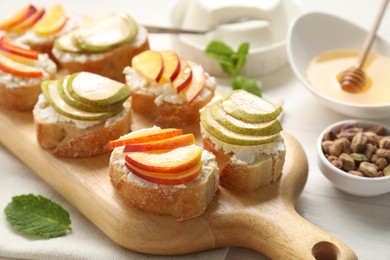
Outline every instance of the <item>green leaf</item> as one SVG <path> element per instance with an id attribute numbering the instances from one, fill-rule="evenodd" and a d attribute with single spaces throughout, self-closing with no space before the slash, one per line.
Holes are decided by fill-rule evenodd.
<path id="1" fill-rule="evenodd" d="M 70 226 L 71 222 L 68 212 L 56 203 L 39 195 L 27 194 L 29 195 L 22 195 L 13 197 L 11 202 L 6 207 L 4 211 L 8 221 L 15 230 L 23 235 L 30 237 L 45 238 L 52 238 L 66 235 L 71 230 Z"/>
<path id="2" fill-rule="evenodd" d="M 213 41 L 209 43 L 205 51 L 207 55 L 216 56 L 224 56 L 228 57 L 235 52 L 227 45 L 222 42 L 218 41 Z"/>
<path id="3" fill-rule="evenodd" d="M 261 97 L 262 95 L 261 89 L 256 80 L 252 79 L 242 76 L 238 76 L 234 78 L 232 82 L 232 86 L 234 90 L 239 89 L 241 89 L 246 90 L 246 91 Z"/>

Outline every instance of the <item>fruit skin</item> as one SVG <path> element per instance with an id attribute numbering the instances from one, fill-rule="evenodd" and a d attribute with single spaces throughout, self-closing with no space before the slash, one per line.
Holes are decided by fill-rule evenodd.
<path id="1" fill-rule="evenodd" d="M 193 134 L 188 134 L 184 135 L 181 135 L 173 137 L 166 139 L 155 141 L 151 141 L 144 143 L 140 143 L 130 144 L 126 145 L 123 152 L 125 153 L 132 152 L 137 152 L 156 151 L 169 150 L 193 144 L 195 144 L 195 138 Z"/>
<path id="2" fill-rule="evenodd" d="M 64 101 L 71 106 L 84 111 L 89 112 L 100 112 L 117 111 L 121 110 L 122 105 L 123 107 L 123 103 L 127 98 L 127 97 L 124 99 L 116 103 L 111 104 L 99 105 L 100 106 L 87 104 L 75 99 L 68 93 L 67 88 L 67 83 L 71 75 L 66 75 L 66 76 L 58 80 L 58 88 L 61 96 Z"/>
<path id="3" fill-rule="evenodd" d="M 0 50 L 14 54 L 20 56 L 24 57 L 29 59 L 38 60 L 39 55 L 43 54 L 43 53 L 35 51 L 35 50 L 26 49 L 18 46 L 12 43 L 13 42 L 9 40 L 5 37 L 1 37 L 0 40 Z"/>
<path id="4" fill-rule="evenodd" d="M 33 30 L 34 32 L 40 36 L 48 36 L 56 33 L 62 29 L 65 25 L 67 21 L 67 18 L 63 9 L 60 5 L 57 4 L 48 10 L 42 18 L 34 25 Z"/>
<path id="5" fill-rule="evenodd" d="M 67 91 L 73 98 L 78 101 L 92 106 L 102 106 L 109 105 L 118 104 L 118 102 L 123 103 L 130 95 L 130 91 L 128 87 L 124 84 L 93 73 L 87 72 L 78 72 L 80 73 L 75 73 L 70 76 L 67 82 Z M 92 83 L 87 84 L 95 84 L 99 86 L 91 86 L 94 88 L 93 91 L 99 91 L 99 88 L 107 87 L 107 85 L 102 85 L 103 83 L 108 84 L 115 84 L 116 86 L 120 86 L 115 93 L 110 96 L 103 99 L 92 99 L 82 95 L 74 89 L 74 84 L 78 77 L 88 78 Z M 87 88 L 87 86 L 81 85 L 83 88 Z M 103 82 L 100 84 L 98 83 Z"/>
<path id="6" fill-rule="evenodd" d="M 125 161 L 131 165 L 143 170 L 152 172 L 169 173 L 178 173 L 189 169 L 195 166 L 200 161 L 202 153 L 202 148 L 195 145 L 191 145 L 164 152 L 156 152 L 152 153 L 148 152 L 135 152 L 126 154 Z"/>
<path id="7" fill-rule="evenodd" d="M 167 173 L 158 173 L 145 171 L 138 168 L 126 162 L 125 165 L 128 170 L 133 174 L 145 180 L 155 183 L 159 184 L 172 185 L 176 185 L 183 184 L 189 182 L 193 180 L 201 173 L 202 169 L 202 163 L 200 162 L 192 168 L 184 172 L 171 174 Z"/>
<path id="8" fill-rule="evenodd" d="M 10 28 L 9 31 L 17 33 L 22 33 L 27 30 L 34 26 L 34 24 L 40 20 L 44 15 L 45 13 L 45 9 L 42 8 L 38 10 L 26 19 L 23 21 Z"/>
<path id="9" fill-rule="evenodd" d="M 182 135 L 183 134 L 183 130 L 182 129 L 170 128 L 166 128 L 164 129 L 150 129 L 139 132 L 133 132 L 126 136 L 109 142 L 108 147 L 109 149 L 113 149 L 117 147 L 126 145 L 131 144 L 144 143 L 161 140 L 170 138 L 176 136 Z"/>
<path id="10" fill-rule="evenodd" d="M 16 25 L 22 22 L 35 13 L 37 10 L 33 5 L 29 4 L 13 16 L 10 18 L 4 21 L 0 25 L 0 30 L 7 30 Z"/>
<path id="11" fill-rule="evenodd" d="M 158 51 L 148 50 L 147 50 L 133 57 L 131 65 L 135 70 L 141 74 L 150 82 L 159 82 L 161 78 L 163 73 L 164 67 L 163 59 L 161 55 Z"/>
<path id="12" fill-rule="evenodd" d="M 58 113 L 73 119 L 86 121 L 90 121 L 105 120 L 119 113 L 123 110 L 123 106 L 118 109 L 118 111 L 101 112 L 97 113 L 83 111 L 79 109 L 73 107 L 66 103 L 62 98 L 59 91 L 58 86 L 58 81 L 48 80 L 43 82 L 41 86 L 43 94 L 48 102 Z"/>
<path id="13" fill-rule="evenodd" d="M 175 88 L 177 93 L 179 93 L 190 84 L 191 81 L 193 76 L 192 70 L 191 68 L 186 61 L 182 60 L 180 60 L 180 70 L 178 75 L 172 83 L 173 87 Z"/>
<path id="14" fill-rule="evenodd" d="M 282 108 L 271 103 L 261 98 L 243 90 L 234 90 L 222 100 L 222 107 L 228 114 L 241 120 L 250 123 L 257 123 L 270 121 L 278 117 L 282 111 Z M 263 106 L 259 105 L 262 102 Z M 267 111 L 260 111 L 265 109 Z M 267 108 L 264 107 L 267 106 Z"/>
<path id="15" fill-rule="evenodd" d="M 237 133 L 247 135 L 271 135 L 279 133 L 282 129 L 282 125 L 278 119 L 275 119 L 268 122 L 258 123 L 248 123 L 231 116 L 224 111 L 220 101 L 218 101 L 209 107 L 212 116 L 216 122 L 230 130 Z"/>
<path id="16" fill-rule="evenodd" d="M 160 51 L 160 53 L 163 59 L 164 66 L 164 70 L 161 78 L 159 82 L 161 84 L 172 82 L 179 74 L 181 65 L 180 60 L 178 56 L 175 52 L 171 51 Z"/>
<path id="17" fill-rule="evenodd" d="M 279 133 L 271 135 L 259 136 L 246 135 L 237 133 L 232 131 L 221 125 L 216 121 L 214 119 L 211 114 L 210 109 L 205 108 L 201 113 L 200 119 L 201 121 L 201 126 L 214 137 L 223 142 L 234 145 L 248 146 L 257 145 L 268 143 L 273 141 L 280 137 Z"/>
<path id="18" fill-rule="evenodd" d="M 114 14 L 108 14 L 108 15 L 85 26 L 75 34 L 73 39 L 76 46 L 81 49 L 88 52 L 101 52 L 108 51 L 116 47 L 125 43 L 133 40 L 136 35 L 138 31 L 138 26 L 136 22 L 128 15 Z M 94 42 L 92 39 L 95 37 L 95 41 L 97 35 L 98 37 L 98 42 Z M 99 37 L 100 35 L 104 35 L 107 34 L 107 37 Z M 117 27 L 116 33 L 113 34 L 113 29 L 116 29 Z M 104 39 L 103 42 L 99 42 L 100 39 Z M 118 39 L 118 32 L 121 34 Z"/>
<path id="19" fill-rule="evenodd" d="M 188 103 L 190 103 L 197 97 L 204 87 L 205 83 L 205 75 L 204 70 L 202 66 L 196 63 L 191 61 L 187 61 L 187 63 L 190 67 L 192 72 L 192 79 L 189 85 L 182 91 L 187 99 Z"/>
<path id="20" fill-rule="evenodd" d="M 24 77 L 38 78 L 42 78 L 44 76 L 43 75 L 42 71 L 31 66 L 27 65 L 14 61 L 11 59 L 5 56 L 0 54 L 0 70 L 2 70 L 15 76 Z"/>

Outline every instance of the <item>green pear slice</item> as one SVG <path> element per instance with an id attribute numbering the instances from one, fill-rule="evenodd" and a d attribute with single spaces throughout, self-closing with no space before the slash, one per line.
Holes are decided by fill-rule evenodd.
<path id="1" fill-rule="evenodd" d="M 222 105 L 223 109 L 230 115 L 248 123 L 257 123 L 270 121 L 278 117 L 282 111 L 282 108 L 255 95 L 243 90 L 235 90 L 222 100 Z"/>
<path id="2" fill-rule="evenodd" d="M 73 40 L 74 36 L 80 29 L 76 29 L 74 30 L 69 32 L 63 35 L 56 39 L 54 43 L 54 47 L 62 51 L 74 53 L 79 53 L 83 51 L 75 45 Z"/>
<path id="3" fill-rule="evenodd" d="M 101 112 L 97 113 L 89 112 L 84 111 L 71 106 L 67 103 L 65 101 L 61 96 L 58 86 L 58 81 L 44 81 L 42 84 L 42 91 L 44 95 L 49 103 L 58 113 L 68 117 L 74 119 L 85 121 L 93 121 L 104 120 L 109 118 L 120 112 L 120 110 L 113 112 L 114 111 L 106 112 Z"/>
<path id="4" fill-rule="evenodd" d="M 278 119 L 275 119 L 267 122 L 257 123 L 249 123 L 238 119 L 226 113 L 223 108 L 219 101 L 212 105 L 209 109 L 211 110 L 212 117 L 220 124 L 230 130 L 237 133 L 247 135 L 257 135 L 255 136 L 264 135 L 271 135 L 279 133 L 282 129 L 282 125 Z"/>
<path id="5" fill-rule="evenodd" d="M 114 14 L 109 14 L 84 26 L 73 35 L 73 41 L 76 46 L 84 51 L 93 52 L 100 52 L 107 51 L 121 44 L 132 41 L 135 37 L 138 31 L 138 25 L 131 17 L 125 14 L 121 14 L 113 13 Z"/>
<path id="6" fill-rule="evenodd" d="M 119 102 L 123 102 L 130 96 L 130 91 L 128 87 L 122 83 L 93 73 L 87 72 L 82 72 L 78 73 L 75 73 L 70 76 L 67 83 L 67 90 L 70 96 L 71 96 L 76 100 L 90 105 L 97 106 L 101 106 L 112 105 Z"/>
<path id="7" fill-rule="evenodd" d="M 78 109 L 88 112 L 103 112 L 118 111 L 123 106 L 123 102 L 121 101 L 118 102 L 113 104 L 101 105 L 100 106 L 88 104 L 75 99 L 69 94 L 67 87 L 68 81 L 70 77 L 70 75 L 66 75 L 66 76 L 60 79 L 59 78 L 58 85 L 59 91 L 61 96 L 67 104 Z"/>
<path id="8" fill-rule="evenodd" d="M 204 129 L 217 139 L 223 142 L 234 145 L 249 146 L 258 145 L 267 143 L 271 142 L 281 135 L 278 133 L 273 135 L 259 136 L 254 136 L 236 133 L 221 125 L 212 117 L 210 109 L 206 107 L 201 113 L 201 123 Z"/>

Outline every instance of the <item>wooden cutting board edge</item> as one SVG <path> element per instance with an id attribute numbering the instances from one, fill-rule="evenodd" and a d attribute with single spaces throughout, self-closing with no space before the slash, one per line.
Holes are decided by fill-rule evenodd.
<path id="1" fill-rule="evenodd" d="M 0 126 L 2 130 L 1 141 L 5 146 L 51 186 L 63 196 L 115 242 L 123 247 L 144 253 L 166 255 L 190 253 L 208 249 L 229 246 L 241 246 L 250 248 L 266 254 L 271 257 L 290 256 L 296 259 L 304 259 L 309 256 L 313 256 L 313 249 L 319 239 L 325 243 L 317 251 L 332 255 L 347 256 L 338 259 L 356 259 L 354 253 L 344 244 L 308 222 L 296 213 L 293 204 L 305 185 L 308 171 L 306 157 L 302 148 L 297 140 L 287 133 L 283 133 L 288 149 L 286 167 L 280 181 L 269 186 L 282 192 L 281 198 L 269 198 L 259 204 L 258 197 L 261 193 L 261 189 L 244 196 L 250 198 L 249 201 L 242 201 L 237 193 L 221 188 L 213 201 L 203 216 L 189 221 L 178 222 L 169 216 L 156 216 L 131 209 L 119 199 L 109 181 L 107 172 L 109 153 L 94 158 L 72 159 L 55 158 L 47 151 L 41 149 L 35 140 L 35 130 L 33 125 L 31 113 L 7 112 L 0 113 Z M 283 189 L 279 188 L 297 166 L 299 170 L 297 174 L 301 175 L 295 186 L 284 185 Z M 243 206 L 244 210 L 233 205 L 224 214 L 220 214 L 221 207 L 229 207 L 224 201 L 235 200 Z M 272 205 L 270 209 L 276 209 L 276 213 L 259 215 L 256 206 L 268 208 L 268 204 Z M 276 215 L 284 216 L 285 221 L 275 223 L 268 217 Z M 310 238 L 295 243 L 296 235 L 289 236 L 289 232 Z M 96 172 L 100 172 L 99 181 L 105 183 L 97 185 Z M 298 148 L 298 154 L 291 153 L 292 147 Z M 272 236 L 272 231 L 277 230 L 278 236 Z M 143 238 L 138 241 L 133 237 L 138 235 Z M 75 188 L 75 181 L 83 183 Z M 96 193 L 95 187 L 101 191 Z M 89 173 L 84 170 L 91 169 Z M 130 223 L 125 219 L 130 218 Z M 46 163 L 45 167 L 40 163 Z"/>

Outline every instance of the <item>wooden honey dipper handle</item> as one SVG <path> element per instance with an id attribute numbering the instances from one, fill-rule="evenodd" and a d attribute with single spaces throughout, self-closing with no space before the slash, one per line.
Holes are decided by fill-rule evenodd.
<path id="1" fill-rule="evenodd" d="M 342 77 L 341 77 L 339 81 L 342 88 L 344 90 L 351 93 L 357 93 L 362 91 L 366 86 L 366 76 L 364 72 L 363 67 L 374 40 L 376 36 L 376 33 L 385 11 L 389 0 L 383 0 L 380 7 L 374 23 L 365 40 L 362 51 L 360 55 L 356 65 L 346 70 Z"/>
<path id="2" fill-rule="evenodd" d="M 379 12 L 377 15 L 373 25 L 369 33 L 366 38 L 363 46 L 362 53 L 361 53 L 356 67 L 360 69 L 362 68 L 370 50 L 374 40 L 375 39 L 378 28 L 383 16 L 386 9 L 387 3 L 388 5 L 388 0 L 383 0 L 380 7 Z"/>

